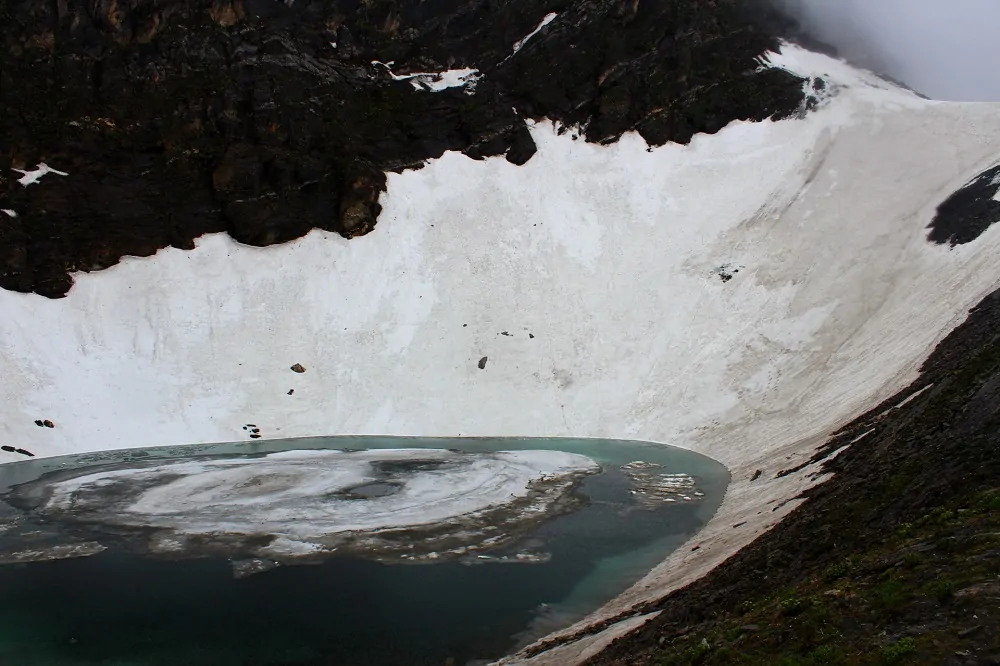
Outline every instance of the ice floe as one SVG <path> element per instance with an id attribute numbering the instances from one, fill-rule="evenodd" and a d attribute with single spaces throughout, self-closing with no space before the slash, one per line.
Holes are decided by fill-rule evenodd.
<path id="1" fill-rule="evenodd" d="M 524 524 L 535 524 L 557 508 L 578 477 L 600 471 L 599 465 L 585 456 L 555 451 L 515 451 L 475 454 L 436 449 L 388 449 L 363 451 L 313 450 L 279 452 L 265 456 L 194 459 L 87 468 L 26 484 L 14 493 L 24 501 L 39 502 L 33 514 L 43 519 L 95 526 L 114 526 L 157 531 L 145 546 L 149 551 L 180 556 L 214 552 L 248 552 L 272 560 L 320 557 L 343 549 L 369 556 L 436 559 L 450 554 L 466 555 L 502 544 Z M 420 531 L 421 539 L 387 539 L 386 534 L 413 529 Z"/>

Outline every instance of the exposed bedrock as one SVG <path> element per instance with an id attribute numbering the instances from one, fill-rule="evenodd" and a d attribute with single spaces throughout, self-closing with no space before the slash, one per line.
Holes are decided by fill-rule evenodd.
<path id="1" fill-rule="evenodd" d="M 761 66 L 758 56 L 777 45 L 773 37 L 744 21 L 740 0 L 649 2 L 580 0 L 454 1 L 443 3 L 299 0 L 295 2 L 179 0 L 115 2 L 3 0 L 0 13 L 0 208 L 18 213 L 0 218 L 0 287 L 60 298 L 72 287 L 71 272 L 99 270 L 117 263 L 123 255 L 147 256 L 167 246 L 189 249 L 201 234 L 224 231 L 252 246 L 282 243 L 318 227 L 353 238 L 375 227 L 386 171 L 415 168 L 451 149 L 476 159 L 503 154 L 514 164 L 524 164 L 536 151 L 523 119 L 547 117 L 580 129 L 587 141 L 615 141 L 624 131 L 637 130 L 650 144 L 687 143 L 697 132 L 716 132 L 734 119 L 782 118 L 796 112 L 804 102 L 800 79 L 786 71 Z M 475 86 L 429 91 L 399 78 L 409 72 L 434 72 L 462 67 L 481 71 Z M 44 186 L 22 184 L 15 169 L 30 170 L 41 162 L 69 176 L 48 176 Z M 550 13 L 558 14 L 514 53 L 515 47 Z"/>
<path id="2" fill-rule="evenodd" d="M 976 239 L 993 224 L 1000 222 L 1000 164 L 984 171 L 948 197 L 937 209 L 937 213 L 930 226 L 929 240 L 941 244 L 947 243 L 953 246 L 969 243 Z"/>

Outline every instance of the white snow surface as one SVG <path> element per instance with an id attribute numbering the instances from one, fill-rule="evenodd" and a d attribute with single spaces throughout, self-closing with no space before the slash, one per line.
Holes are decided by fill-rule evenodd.
<path id="1" fill-rule="evenodd" d="M 66 172 L 59 171 L 50 167 L 46 163 L 41 163 L 33 170 L 24 170 L 13 168 L 12 170 L 23 175 L 17 182 L 25 187 L 34 184 L 39 183 L 44 175 L 51 174 L 61 176 L 66 176 L 70 175 Z"/>
<path id="2" fill-rule="evenodd" d="M 353 451 L 299 450 L 270 454 L 261 458 L 243 458 L 176 461 L 130 468 L 102 470 L 49 484 L 49 498 L 39 510 L 43 515 L 52 510 L 94 513 L 111 523 L 166 528 L 185 535 L 223 533 L 276 535 L 280 540 L 270 548 L 291 555 L 318 548 L 309 542 L 344 532 L 356 533 L 442 523 L 491 508 L 502 507 L 528 494 L 530 482 L 596 471 L 599 465 L 585 456 L 555 451 L 517 451 L 457 455 L 450 451 L 426 449 Z M 331 495 L 379 480 L 372 465 L 383 462 L 416 460 L 448 463 L 439 469 L 410 471 L 395 478 L 401 485 L 395 494 L 361 500 L 335 497 Z M 99 490 L 122 480 L 144 488 L 128 507 L 107 506 Z"/>
<path id="3" fill-rule="evenodd" d="M 556 13 L 550 13 L 545 15 L 536 28 L 530 33 L 513 45 L 511 56 L 519 52 L 528 41 L 542 30 L 546 26 L 554 20 L 559 15 Z"/>
<path id="4" fill-rule="evenodd" d="M 372 61 L 372 65 L 384 67 L 389 73 L 392 79 L 398 81 L 409 81 L 416 90 L 423 91 L 439 92 L 452 87 L 465 87 L 468 93 L 472 93 L 478 81 L 482 76 L 477 69 L 467 68 L 456 69 L 439 72 L 419 72 L 402 75 L 394 74 L 391 69 L 393 62 L 384 63 L 379 61 Z"/>
<path id="5" fill-rule="evenodd" d="M 224 235 L 203 237 L 194 251 L 167 249 L 152 258 L 127 258 L 111 269 L 81 276 L 66 300 L 0 291 L 0 437 L 41 456 L 101 449 L 243 439 L 246 422 L 258 424 L 264 437 L 348 434 L 608 437 L 647 440 L 686 447 L 719 459 L 734 475 L 721 509 L 699 535 L 586 622 L 606 617 L 701 576 L 797 507 L 796 494 L 817 481 L 814 465 L 775 480 L 776 472 L 808 458 L 832 431 L 909 384 L 934 346 L 1000 281 L 1000 224 L 955 249 L 926 242 L 927 226 L 943 199 L 994 163 L 1000 151 L 1000 106 L 931 102 L 832 59 L 787 46 L 774 64 L 826 79 L 831 86 L 820 109 L 796 120 L 731 124 L 717 134 L 651 150 L 631 133 L 611 146 L 586 144 L 544 122 L 531 127 L 539 152 L 521 168 L 498 158 L 477 162 L 452 152 L 416 171 L 390 174 L 376 231 L 350 242 L 321 230 L 283 246 L 243 247 Z M 744 267 L 726 283 L 713 271 L 724 265 Z M 56 428 L 36 428 L 33 419 L 52 419 Z M 302 375 L 288 370 L 296 362 L 308 368 Z"/>

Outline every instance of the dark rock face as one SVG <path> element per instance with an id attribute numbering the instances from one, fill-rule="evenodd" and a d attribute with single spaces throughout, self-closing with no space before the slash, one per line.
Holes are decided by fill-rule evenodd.
<path id="1" fill-rule="evenodd" d="M 415 168 L 451 149 L 475 159 L 503 154 L 514 164 L 524 164 L 536 150 L 522 118 L 546 118 L 581 127 L 587 141 L 609 142 L 634 129 L 652 144 L 689 141 L 696 132 L 715 132 L 734 119 L 782 118 L 797 112 L 803 103 L 802 81 L 784 71 L 759 68 L 758 55 L 778 45 L 767 31 L 746 22 L 742 0 L 515 0 L 447 0 L 442 3 L 378 0 L 140 0 L 84 2 L 80 0 L 0 0 L 0 207 L 18 212 L 0 219 L 0 287 L 60 298 L 72 287 L 71 272 L 99 270 L 117 263 L 123 255 L 149 256 L 167 245 L 189 250 L 201 234 L 225 231 L 241 242 L 256 245 L 286 242 L 318 227 L 350 237 L 370 232 L 377 220 L 386 171 Z M 428 93 L 396 79 L 371 61 L 393 62 L 393 72 L 438 71 L 452 67 L 477 67 L 483 75 L 472 95 L 459 87 Z M 41 161 L 69 174 L 23 188 L 10 168 L 31 169 Z M 560 15 L 512 56 L 512 45 L 532 31 L 549 11 Z"/>
<path id="2" fill-rule="evenodd" d="M 931 230 L 928 236 L 930 241 L 940 244 L 948 243 L 952 247 L 970 242 L 976 239 L 994 223 L 1000 222 L 1000 200 L 996 199 L 1000 191 L 1000 165 L 985 171 L 954 193 L 939 206 L 935 217 L 929 226 Z"/>

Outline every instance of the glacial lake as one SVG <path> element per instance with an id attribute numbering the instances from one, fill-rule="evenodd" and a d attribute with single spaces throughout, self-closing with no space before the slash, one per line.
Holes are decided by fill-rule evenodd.
<path id="1" fill-rule="evenodd" d="M 601 439 L 327 437 L 111 451 L 0 464 L 0 663 L 63 666 L 406 666 L 485 664 L 542 635 L 576 621 L 625 590 L 698 531 L 717 510 L 729 481 L 728 471 L 716 461 L 682 449 L 639 442 Z"/>

